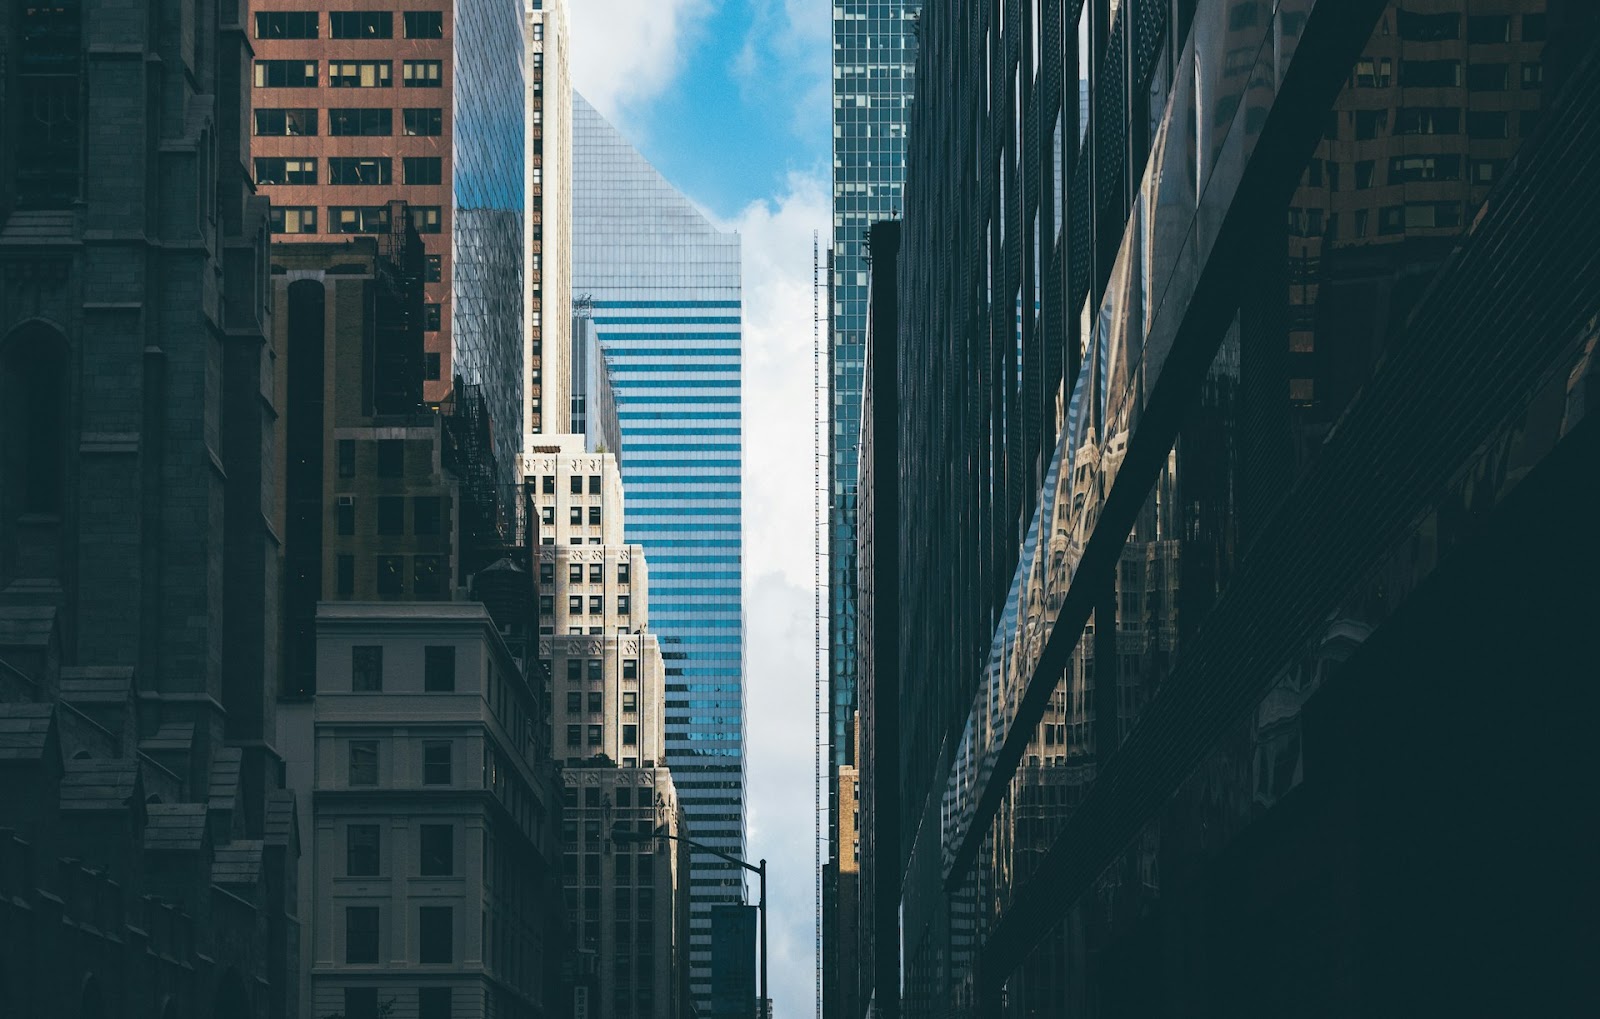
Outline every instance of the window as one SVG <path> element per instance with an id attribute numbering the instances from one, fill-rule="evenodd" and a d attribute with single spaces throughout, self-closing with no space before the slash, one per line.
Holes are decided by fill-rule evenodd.
<path id="1" fill-rule="evenodd" d="M 328 113 L 329 134 L 333 136 L 392 136 L 392 110 L 385 108 L 329 108 Z"/>
<path id="2" fill-rule="evenodd" d="M 403 594 L 404 582 L 404 557 L 396 555 L 385 555 L 376 557 L 376 586 L 378 594 L 385 597 L 396 597 Z"/>
<path id="3" fill-rule="evenodd" d="M 425 282 L 437 283 L 442 281 L 442 255 L 427 255 L 425 266 Z"/>
<path id="4" fill-rule="evenodd" d="M 583 581 L 583 565 L 580 563 L 569 563 L 569 583 L 579 583 Z"/>
<path id="5" fill-rule="evenodd" d="M 347 554 L 341 554 L 337 557 L 336 568 L 336 574 L 337 594 L 342 597 L 351 597 L 354 593 L 354 556 Z"/>
<path id="6" fill-rule="evenodd" d="M 599 724 L 592 724 L 588 726 L 588 744 L 591 746 L 601 746 L 603 739 L 603 726 Z"/>
<path id="7" fill-rule="evenodd" d="M 314 108 L 274 108 L 255 110 L 255 135 L 260 136 L 316 136 L 318 132 L 318 110 Z"/>
<path id="8" fill-rule="evenodd" d="M 380 830 L 377 824 L 349 824 L 346 829 L 347 837 L 347 876 L 375 876 L 379 874 L 379 850 Z"/>
<path id="9" fill-rule="evenodd" d="M 444 596 L 445 561 L 442 555 L 416 555 L 413 562 L 414 592 L 419 598 L 440 598 Z"/>
<path id="10" fill-rule="evenodd" d="M 335 61 L 329 63 L 329 86 L 336 88 L 386 88 L 391 86 L 392 61 Z"/>
<path id="11" fill-rule="evenodd" d="M 353 497 L 342 497 L 341 501 L 336 507 L 336 517 L 337 533 L 341 536 L 352 536 L 355 530 L 354 518 L 355 520 Z"/>
<path id="12" fill-rule="evenodd" d="M 629 584 L 631 581 L 631 568 L 629 563 L 618 563 L 617 571 L 618 579 L 619 584 Z"/>
<path id="13" fill-rule="evenodd" d="M 1405 228 L 1410 229 L 1443 228 L 1453 228 L 1461 226 L 1461 208 L 1458 202 L 1412 202 L 1405 205 Z"/>
<path id="14" fill-rule="evenodd" d="M 438 136 L 442 134 L 442 108 L 408 108 L 403 111 L 403 134 L 410 136 Z"/>
<path id="15" fill-rule="evenodd" d="M 269 211 L 270 232 L 277 234 L 313 234 L 317 232 L 317 209 L 313 207 L 285 206 L 273 206 Z"/>
<path id="16" fill-rule="evenodd" d="M 405 533 L 404 524 L 404 498 L 399 496 L 380 496 L 377 500 L 377 534 L 382 535 L 401 535 Z"/>
<path id="17" fill-rule="evenodd" d="M 582 596 L 577 595 L 569 596 L 569 606 L 568 611 L 569 615 L 581 614 L 583 610 Z"/>
<path id="18" fill-rule="evenodd" d="M 453 826 L 446 824 L 421 824 L 420 829 L 420 874 L 424 876 L 449 876 L 453 874 Z"/>
<path id="19" fill-rule="evenodd" d="M 1405 218 L 1404 206 L 1391 206 L 1380 209 L 1379 222 L 1379 234 L 1394 234 L 1404 232 Z"/>
<path id="20" fill-rule="evenodd" d="M 440 303 L 434 302 L 424 303 L 424 322 L 423 327 L 425 331 L 436 332 L 440 331 L 442 323 L 442 307 Z"/>
<path id="21" fill-rule="evenodd" d="M 388 157 L 329 157 L 329 183 L 336 185 L 389 185 L 392 181 L 392 160 Z"/>
<path id="22" fill-rule="evenodd" d="M 566 729 L 566 742 L 569 747 L 575 747 L 581 745 L 581 725 L 577 724 L 569 724 Z"/>
<path id="23" fill-rule="evenodd" d="M 1469 65 L 1466 70 L 1467 87 L 1474 91 L 1503 91 L 1509 88 L 1509 65 L 1504 63 L 1484 63 Z"/>
<path id="24" fill-rule="evenodd" d="M 555 477 L 552 475 L 544 475 L 541 479 L 541 490 L 543 494 L 554 494 L 555 490 Z"/>
<path id="25" fill-rule="evenodd" d="M 437 60 L 406 60 L 403 65 L 403 80 L 405 87 L 426 87 L 435 88 L 441 86 L 442 62 Z"/>
<path id="26" fill-rule="evenodd" d="M 583 478 L 578 475 L 572 475 L 569 479 L 569 490 L 571 494 L 582 494 L 583 490 Z"/>
<path id="27" fill-rule="evenodd" d="M 588 712 L 592 714 L 599 714 L 603 712 L 604 708 L 604 693 L 600 691 L 591 691 L 588 695 Z"/>
<path id="28" fill-rule="evenodd" d="M 1402 9 L 1397 11 L 1397 30 L 1400 37 L 1405 40 L 1426 42 L 1458 39 L 1460 34 L 1459 13 L 1422 14 L 1410 12 Z"/>
<path id="29" fill-rule="evenodd" d="M 255 88 L 304 88 L 317 87 L 318 61 L 284 60 L 260 60 L 255 62 Z"/>
<path id="30" fill-rule="evenodd" d="M 444 741 L 428 741 L 423 744 L 423 785 L 450 785 L 452 780 L 452 766 L 451 743 Z"/>
<path id="31" fill-rule="evenodd" d="M 597 506 L 590 506 L 588 509 L 588 524 L 593 526 L 601 524 L 601 508 Z"/>
<path id="32" fill-rule="evenodd" d="M 1472 168 L 1472 183 L 1484 185 L 1493 183 L 1498 179 L 1504 162 L 1500 160 L 1474 160 Z"/>
<path id="33" fill-rule="evenodd" d="M 1355 185 L 1358 190 L 1372 188 L 1375 168 L 1375 160 L 1366 160 L 1355 163 Z"/>
<path id="34" fill-rule="evenodd" d="M 1521 68 L 1521 87 L 1525 89 L 1537 88 L 1541 86 L 1543 82 L 1542 63 L 1522 63 Z"/>
<path id="35" fill-rule="evenodd" d="M 1367 111 L 1357 110 L 1355 114 L 1356 139 L 1361 140 L 1377 138 L 1387 127 L 1388 110 L 1375 110 Z"/>
<path id="36" fill-rule="evenodd" d="M 637 704 L 638 694 L 634 691 L 625 691 L 622 696 L 622 708 L 625 713 L 635 713 L 637 710 Z"/>
<path id="37" fill-rule="evenodd" d="M 425 692 L 451 692 L 455 691 L 456 667 L 456 648 L 452 646 L 425 646 L 424 651 L 425 679 Z"/>
<path id="38" fill-rule="evenodd" d="M 328 209 L 329 223 L 327 232 L 352 234 L 369 233 L 387 233 L 390 228 L 390 214 L 387 206 L 333 206 Z"/>
<path id="39" fill-rule="evenodd" d="M 422 12 L 405 12 L 404 17 L 404 25 L 405 39 L 439 39 L 443 37 L 442 24 L 442 12 L 434 11 L 424 11 Z"/>
<path id="40" fill-rule="evenodd" d="M 355 441 L 351 439 L 339 439 L 337 443 L 337 473 L 340 478 L 351 478 L 355 476 Z"/>
<path id="41" fill-rule="evenodd" d="M 577 691 L 569 691 L 566 696 L 566 709 L 569 714 L 575 714 L 581 712 L 582 708 L 582 694 Z"/>
<path id="42" fill-rule="evenodd" d="M 1509 137 L 1509 120 L 1507 114 L 1501 111 L 1467 111 L 1467 132 L 1469 137 L 1475 139 L 1502 139 Z"/>
<path id="43" fill-rule="evenodd" d="M 1460 109 L 1452 107 L 1442 108 L 1432 108 L 1418 107 L 1398 110 L 1396 125 L 1396 133 L 1402 135 L 1421 135 L 1458 134 L 1460 129 Z"/>
<path id="44" fill-rule="evenodd" d="M 1468 17 L 1468 42 L 1478 44 L 1506 43 L 1510 41 L 1510 17 L 1506 15 L 1476 15 Z"/>
<path id="45" fill-rule="evenodd" d="M 549 595 L 541 595 L 539 602 L 539 611 L 542 616 L 552 616 L 554 613 L 554 605 L 553 596 Z"/>
<path id="46" fill-rule="evenodd" d="M 378 439 L 377 444 L 377 475 L 381 478 L 398 478 L 404 475 L 404 439 Z"/>
<path id="47" fill-rule="evenodd" d="M 588 492 L 592 495 L 597 495 L 601 494 L 601 487 L 602 477 L 599 475 L 590 475 L 588 479 Z"/>
<path id="48" fill-rule="evenodd" d="M 582 677 L 582 659 L 571 658 L 567 660 L 567 680 L 573 682 L 579 681 Z"/>
<path id="49" fill-rule="evenodd" d="M 1404 156 L 1390 157 L 1388 183 L 1407 183 L 1423 181 L 1443 181 L 1460 179 L 1460 156 L 1440 154 L 1436 155 Z"/>
<path id="50" fill-rule="evenodd" d="M 419 942 L 419 963 L 451 963 L 453 959 L 453 907 L 424 906 L 419 908 L 420 935 Z"/>
<path id="51" fill-rule="evenodd" d="M 569 522 L 573 525 L 580 525 L 582 522 L 582 507 L 574 506 L 569 508 Z"/>
<path id="52" fill-rule="evenodd" d="M 623 743 L 630 746 L 637 745 L 638 741 L 638 725 L 632 723 L 623 725 Z"/>
<path id="53" fill-rule="evenodd" d="M 362 906 L 364 907 L 345 907 L 346 936 L 345 963 L 350 964 L 373 964 L 378 963 L 379 908 Z"/>
<path id="54" fill-rule="evenodd" d="M 352 650 L 352 681 L 351 688 L 353 692 L 381 692 L 383 688 L 383 648 L 379 646 L 353 646 Z"/>
<path id="55" fill-rule="evenodd" d="M 330 13 L 330 39 L 392 39 L 392 13 L 385 11 L 346 11 Z"/>
<path id="56" fill-rule="evenodd" d="M 412 206 L 410 210 L 412 221 L 419 233 L 428 234 L 440 233 L 442 229 L 442 214 L 440 206 Z"/>
<path id="57" fill-rule="evenodd" d="M 619 595 L 617 599 L 617 613 L 624 616 L 631 614 L 631 600 L 629 595 Z"/>
<path id="58" fill-rule="evenodd" d="M 349 744 L 348 772 L 349 778 L 347 783 L 351 786 L 376 786 L 378 781 L 378 757 L 377 742 L 373 740 L 352 740 Z"/>
<path id="59" fill-rule="evenodd" d="M 447 987 L 427 987 L 418 989 L 418 1019 L 452 1019 L 452 988 Z M 346 1019 L 355 1019 L 348 1015 Z"/>
<path id="60" fill-rule="evenodd" d="M 587 659 L 587 669 L 588 681 L 597 682 L 601 680 L 603 675 L 602 666 L 602 660 L 598 658 Z"/>
<path id="61" fill-rule="evenodd" d="M 603 564 L 597 563 L 591 563 L 588 569 L 588 579 L 590 583 L 598 584 L 603 582 Z"/>
<path id="62" fill-rule="evenodd" d="M 637 679 L 638 669 L 638 663 L 637 659 L 629 658 L 623 660 L 623 679 Z"/>
<path id="63" fill-rule="evenodd" d="M 255 39 L 315 39 L 319 37 L 319 14 L 315 12 L 283 11 L 257 13 L 255 21 Z"/>
<path id="64" fill-rule="evenodd" d="M 255 159 L 255 175 L 257 185 L 302 184 L 313 184 L 317 182 L 316 162 L 315 158 L 290 158 L 274 157 Z"/>
<path id="65" fill-rule="evenodd" d="M 410 185 L 436 185 L 442 182 L 442 157 L 404 157 L 403 162 L 404 183 Z"/>
<path id="66" fill-rule="evenodd" d="M 377 989 L 373 987 L 346 987 L 343 992 L 345 1019 L 378 1019 Z"/>
<path id="67" fill-rule="evenodd" d="M 415 496 L 413 500 L 413 532 L 418 535 L 436 535 L 442 532 L 441 498 L 436 496 Z"/>

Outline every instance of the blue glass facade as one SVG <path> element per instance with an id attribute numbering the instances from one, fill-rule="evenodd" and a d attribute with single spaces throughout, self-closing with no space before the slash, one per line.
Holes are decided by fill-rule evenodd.
<path id="1" fill-rule="evenodd" d="M 741 282 L 739 237 L 719 231 L 579 95 L 573 97 L 573 293 L 592 301 L 593 319 L 612 376 L 621 431 L 627 541 L 644 546 L 651 566 L 651 627 L 659 637 L 665 661 L 667 756 L 693 838 L 737 856 L 744 856 L 744 631 L 742 604 L 742 527 Z M 691 866 L 690 986 L 702 1014 L 710 1009 L 711 910 L 743 901 L 742 872 L 708 854 L 696 853 Z"/>

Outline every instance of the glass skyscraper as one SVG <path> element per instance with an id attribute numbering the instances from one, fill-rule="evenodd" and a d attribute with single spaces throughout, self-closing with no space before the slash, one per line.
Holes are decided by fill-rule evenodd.
<path id="1" fill-rule="evenodd" d="M 659 637 L 665 663 L 667 755 L 693 839 L 744 857 L 744 651 L 742 597 L 741 261 L 739 236 L 718 230 L 579 95 L 573 94 L 573 294 L 592 306 L 593 322 L 611 372 L 622 438 L 626 538 L 644 547 L 651 566 L 651 628 Z M 742 872 L 709 854 L 695 853 L 691 870 L 691 992 L 703 1013 L 710 1007 L 711 910 L 743 899 Z"/>
<path id="2" fill-rule="evenodd" d="M 836 0 L 833 10 L 833 194 L 830 373 L 829 620 L 829 766 L 828 843 L 830 860 L 823 879 L 824 956 L 852 951 L 853 933 L 838 920 L 839 806 L 839 768 L 855 763 L 850 733 L 856 703 L 857 473 L 868 292 L 867 227 L 899 213 L 904 170 L 907 118 L 913 89 L 916 43 L 914 28 L 921 0 Z M 852 1013 L 856 1003 L 842 989 L 824 983 L 825 1015 Z M 836 971 L 824 962 L 825 974 Z"/>

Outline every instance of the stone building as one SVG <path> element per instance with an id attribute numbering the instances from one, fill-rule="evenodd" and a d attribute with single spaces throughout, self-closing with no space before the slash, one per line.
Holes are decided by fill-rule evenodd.
<path id="1" fill-rule="evenodd" d="M 279 410 L 269 374 L 268 205 L 250 186 L 243 110 L 249 53 L 238 11 L 215 9 L 204 17 L 174 0 L 133 7 L 91 1 L 0 8 L 0 520 L 0 997 L 0 1015 L 295 1016 L 296 826 L 292 796 L 282 788 L 274 725 L 279 538 L 261 512 L 274 495 L 272 419 Z"/>

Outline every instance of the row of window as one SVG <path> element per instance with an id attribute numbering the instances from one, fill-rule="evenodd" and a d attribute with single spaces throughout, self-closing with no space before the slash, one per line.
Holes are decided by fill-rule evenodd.
<path id="1" fill-rule="evenodd" d="M 346 875 L 353 877 L 376 877 L 381 875 L 382 828 L 379 824 L 353 823 L 346 827 L 347 855 Z M 418 869 L 420 876 L 454 876 L 454 827 L 449 824 L 422 824 L 419 828 L 419 842 Z"/>
<path id="2" fill-rule="evenodd" d="M 392 137 L 394 124 L 393 110 L 386 107 L 335 108 L 327 109 L 327 129 L 331 137 Z M 314 107 L 303 108 L 262 108 L 255 111 L 255 135 L 260 136 L 313 137 L 320 133 L 320 110 Z M 402 108 L 402 134 L 415 137 L 440 136 L 442 132 L 442 107 Z"/>
<path id="3" fill-rule="evenodd" d="M 1382 207 L 1378 211 L 1377 233 L 1381 235 L 1401 234 L 1414 229 L 1459 228 L 1462 222 L 1462 205 L 1455 201 L 1422 201 Z M 1316 208 L 1304 209 L 1289 207 L 1288 212 L 1288 231 L 1291 236 L 1320 237 L 1336 240 L 1344 238 L 1340 231 L 1338 213 L 1324 215 L 1324 210 Z M 1352 212 L 1350 238 L 1359 239 L 1369 236 L 1370 210 L 1360 209 Z M 1293 328 L 1312 328 L 1309 323 L 1293 324 Z"/>
<path id="4" fill-rule="evenodd" d="M 583 507 L 573 506 L 569 508 L 569 523 L 573 525 L 580 525 L 584 523 L 585 516 Z M 548 526 L 553 526 L 555 522 L 555 506 L 545 506 L 540 509 L 542 523 Z M 601 525 L 601 506 L 596 506 L 588 506 L 587 520 L 589 525 Z"/>
<path id="5" fill-rule="evenodd" d="M 378 740 L 351 740 L 349 744 L 348 765 L 348 785 L 352 787 L 374 787 L 378 785 Z M 452 784 L 452 754 L 450 741 L 423 741 L 423 765 L 422 784 L 426 786 L 448 786 Z"/>
<path id="6" fill-rule="evenodd" d="M 604 566 L 600 563 L 589 563 L 588 568 L 588 582 L 595 584 L 603 583 Z M 546 585 L 554 584 L 554 563 L 545 562 L 540 564 L 540 583 Z M 569 583 L 584 583 L 584 563 L 569 563 Z M 617 579 L 619 584 L 628 585 L 631 580 L 631 569 L 629 563 L 617 563 Z"/>
<path id="7" fill-rule="evenodd" d="M 319 60 L 259 60 L 255 62 L 254 82 L 256 88 L 316 88 L 319 83 Z M 370 61 L 329 61 L 327 85 L 334 88 L 386 88 L 392 85 L 392 60 Z M 438 60 L 403 60 L 402 65 L 402 79 L 405 87 L 442 87 L 442 62 Z"/>
<path id="8" fill-rule="evenodd" d="M 569 724 L 566 728 L 566 746 L 573 747 L 583 745 L 582 739 L 584 726 L 577 724 Z M 603 725 L 590 723 L 587 727 L 587 745 L 595 747 L 601 746 L 603 742 Z M 633 746 L 638 745 L 638 726 L 634 724 L 626 724 L 622 727 L 624 745 Z"/>
<path id="9" fill-rule="evenodd" d="M 412 580 L 411 593 L 420 598 L 440 598 L 444 596 L 447 576 L 447 559 L 445 555 L 380 555 L 373 557 L 374 581 L 377 594 L 381 597 L 400 597 L 406 594 L 406 559 L 412 559 Z M 341 553 L 336 559 L 336 585 L 338 596 L 345 598 L 353 597 L 355 593 L 355 556 Z"/>
<path id="10" fill-rule="evenodd" d="M 600 681 L 603 677 L 603 660 L 599 658 L 582 659 L 578 658 L 567 658 L 566 678 L 570 682 L 579 682 L 586 671 L 589 681 Z M 633 680 L 638 678 L 638 660 L 634 658 L 622 659 L 622 679 Z"/>
<path id="11" fill-rule="evenodd" d="M 566 707 L 569 714 L 583 713 L 585 697 L 587 697 L 587 713 L 596 714 L 604 711 L 604 693 L 599 691 L 591 691 L 586 694 L 578 691 L 569 691 L 566 696 Z M 625 691 L 622 695 L 622 710 L 626 713 L 636 713 L 638 709 L 638 693 L 634 691 Z"/>
<path id="12" fill-rule="evenodd" d="M 569 476 L 569 488 L 570 494 L 584 494 L 584 475 L 573 474 Z M 588 475 L 587 485 L 589 494 L 594 495 L 602 494 L 602 475 Z M 541 490 L 543 494 L 554 494 L 556 490 L 556 477 L 552 475 L 544 475 L 541 479 Z"/>
<path id="13" fill-rule="evenodd" d="M 389 233 L 391 221 L 389 206 L 327 206 L 327 232 L 339 234 Z M 318 208 L 314 206 L 273 206 L 269 217 L 271 232 L 282 234 L 312 234 L 318 232 Z M 409 210 L 412 221 L 419 233 L 440 233 L 442 229 L 442 207 L 410 205 Z M 435 271 L 439 263 L 435 262 L 429 265 Z M 431 281 L 438 282 L 436 275 Z"/>
<path id="14" fill-rule="evenodd" d="M 446 693 L 456 691 L 456 647 L 447 646 L 424 646 L 424 691 Z M 360 645 L 352 647 L 352 692 L 383 692 L 384 647 L 380 646 Z"/>
<path id="15" fill-rule="evenodd" d="M 454 963 L 453 944 L 453 906 L 420 906 L 418 910 L 418 963 Z M 345 963 L 350 964 L 375 964 L 379 962 L 380 930 L 380 906 L 351 906 L 345 908 Z"/>
<path id="16" fill-rule="evenodd" d="M 393 14 L 386 11 L 336 11 L 329 14 L 329 39 L 393 39 Z M 259 39 L 316 39 L 320 37 L 319 13 L 295 11 L 257 12 L 255 22 L 255 37 Z M 404 39 L 443 39 L 443 17 L 441 11 L 419 11 L 403 13 Z"/>
<path id="17" fill-rule="evenodd" d="M 1463 63 L 1458 60 L 1400 60 L 1400 83 L 1402 87 L 1460 87 L 1464 84 L 1471 91 L 1505 91 L 1511 87 L 1511 64 L 1505 62 Z M 1353 86 L 1363 88 L 1389 88 L 1394 82 L 1394 61 L 1390 58 L 1364 57 L 1357 62 L 1352 79 Z M 1520 64 L 1520 86 L 1526 90 L 1543 86 L 1542 62 L 1525 62 Z"/>
<path id="18" fill-rule="evenodd" d="M 443 496 L 415 496 L 410 499 L 412 506 L 412 533 L 416 535 L 437 535 L 445 533 L 442 509 Z M 376 505 L 376 533 L 381 536 L 406 535 L 405 512 L 407 496 L 378 496 L 374 501 Z M 350 496 L 341 496 L 335 510 L 337 533 L 342 536 L 353 536 L 356 532 L 356 500 Z"/>
<path id="19" fill-rule="evenodd" d="M 336 185 L 391 185 L 393 181 L 391 157 L 328 157 L 328 183 Z M 258 157 L 254 160 L 256 184 L 261 185 L 313 185 L 318 183 L 318 160 L 313 157 Z M 439 185 L 442 181 L 442 158 L 435 156 L 420 157 L 402 157 L 403 183 L 407 185 Z"/>
<path id="20" fill-rule="evenodd" d="M 1421 182 L 1454 181 L 1462 179 L 1464 159 L 1461 155 L 1450 153 L 1431 153 L 1389 157 L 1387 183 L 1391 185 Z M 1335 193 L 1341 189 L 1341 163 L 1312 159 L 1306 177 L 1307 184 L 1314 187 L 1326 186 Z M 1476 184 L 1490 184 L 1496 180 L 1503 160 L 1475 159 L 1471 161 L 1471 181 Z M 1364 160 L 1353 163 L 1355 190 L 1364 190 L 1374 187 L 1377 164 L 1375 160 Z"/>
<path id="21" fill-rule="evenodd" d="M 379 991 L 378 987 L 348 987 L 343 989 L 344 1019 L 380 1019 Z M 452 1019 L 452 989 L 448 987 L 426 987 L 417 989 L 416 1012 L 418 1019 Z M 384 992 L 386 996 L 381 1016 L 389 1015 L 394 1005 L 393 991 L 386 986 Z"/>
<path id="22" fill-rule="evenodd" d="M 1426 13 L 1397 10 L 1395 28 L 1400 38 L 1407 41 L 1426 42 L 1460 40 L 1462 15 L 1456 12 Z M 1489 14 L 1466 16 L 1466 34 L 1468 43 L 1481 44 L 1507 43 L 1511 41 L 1512 16 L 1508 14 Z M 1547 35 L 1547 22 L 1545 13 L 1521 15 L 1521 39 L 1525 42 L 1545 41 Z M 1388 24 L 1383 25 L 1383 34 L 1388 34 Z"/>
<path id="23" fill-rule="evenodd" d="M 591 595 L 588 602 L 588 615 L 602 615 L 604 611 L 604 597 L 597 595 Z M 584 614 L 584 595 L 570 595 L 568 613 L 574 615 Z M 554 613 L 554 597 L 550 595 L 540 595 L 540 615 L 551 617 Z M 631 597 L 627 595 L 618 595 L 616 603 L 616 607 L 618 615 L 629 615 L 631 611 Z"/>
<path id="24" fill-rule="evenodd" d="M 1425 135 L 1456 135 L 1462 133 L 1464 119 L 1466 136 L 1475 139 L 1504 139 L 1510 137 L 1511 113 L 1507 111 L 1464 111 L 1457 107 L 1408 107 L 1395 110 L 1394 136 Z M 1352 111 L 1355 140 L 1371 140 L 1389 133 L 1390 109 Z M 1537 121 L 1539 110 L 1520 111 L 1522 135 L 1531 133 Z M 1336 112 L 1330 119 L 1326 137 L 1335 141 L 1339 136 L 1339 116 Z"/>
<path id="25" fill-rule="evenodd" d="M 617 884 L 635 884 L 634 877 L 637 872 L 640 879 L 637 884 L 649 886 L 654 884 L 654 862 L 650 856 L 640 857 L 636 869 L 634 856 L 624 853 L 612 854 L 613 874 Z M 597 853 L 584 853 L 585 865 L 582 885 L 594 886 L 600 884 L 601 854 Z M 578 853 L 568 851 L 564 856 L 564 872 L 567 878 L 566 884 L 573 885 L 580 884 L 578 877 Z M 641 913 L 645 912 L 644 904 L 651 901 L 653 890 L 646 890 L 639 898 Z"/>

